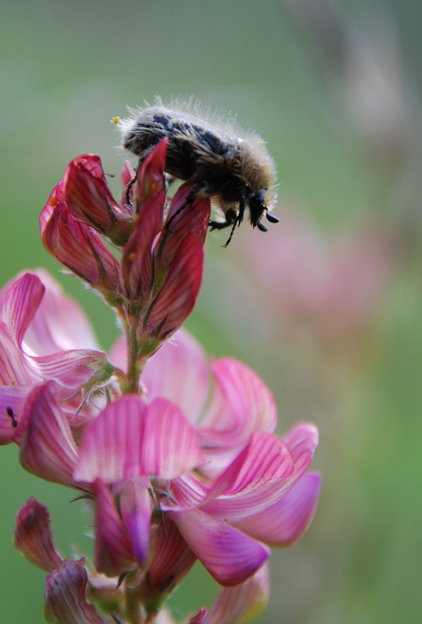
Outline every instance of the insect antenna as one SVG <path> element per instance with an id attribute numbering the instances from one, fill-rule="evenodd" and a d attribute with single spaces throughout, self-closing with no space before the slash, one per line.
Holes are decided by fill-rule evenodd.
<path id="1" fill-rule="evenodd" d="M 266 209 L 266 219 L 271 223 L 278 223 L 280 219 L 270 213 L 269 212 L 267 208 Z"/>

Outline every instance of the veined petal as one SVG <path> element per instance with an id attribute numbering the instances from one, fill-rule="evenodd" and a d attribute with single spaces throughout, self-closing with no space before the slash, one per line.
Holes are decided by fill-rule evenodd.
<path id="1" fill-rule="evenodd" d="M 22 416 L 25 401 L 28 394 L 33 389 L 33 385 L 27 386 L 0 386 L 0 445 L 8 444 L 15 440 L 15 434 Z"/>
<path id="2" fill-rule="evenodd" d="M 291 429 L 283 438 L 289 449 L 292 455 L 296 470 L 297 468 L 306 466 L 305 470 L 310 464 L 312 460 L 313 454 L 318 445 L 318 431 L 314 424 L 308 423 L 301 423 Z"/>
<path id="3" fill-rule="evenodd" d="M 137 211 L 141 214 L 145 208 L 146 202 L 154 195 L 164 190 L 166 186 L 165 182 L 164 173 L 168 141 L 168 137 L 164 137 L 159 142 L 145 160 L 138 172 L 136 187 L 136 197 Z"/>
<path id="4" fill-rule="evenodd" d="M 20 346 L 25 333 L 44 295 L 45 289 L 40 280 L 37 276 L 30 273 L 26 273 L 12 285 L 4 300 L 2 308 L 2 314 L 3 320 L 8 328 L 11 336 L 17 345 Z"/>
<path id="5" fill-rule="evenodd" d="M 145 295 L 151 287 L 153 272 L 153 261 L 152 244 L 162 225 L 162 217 L 167 193 L 163 190 L 153 195 L 144 205 L 137 222 L 135 231 L 130 238 L 124 248 L 121 261 L 121 267 L 122 279 L 127 295 L 130 299 L 138 299 Z"/>
<path id="6" fill-rule="evenodd" d="M 72 397 L 83 385 L 89 381 L 94 374 L 104 368 L 107 362 L 107 358 L 105 352 L 82 350 L 71 350 L 38 357 L 27 356 L 27 360 L 33 371 L 40 377 L 44 379 L 55 380 L 61 387 L 60 397 L 64 399 Z"/>
<path id="7" fill-rule="evenodd" d="M 46 580 L 45 597 L 45 615 L 46 621 L 50 624 L 105 624 L 104 620 L 98 615 L 93 607 L 85 601 L 85 593 L 87 582 L 87 574 L 84 568 L 84 560 L 78 561 L 71 561 L 67 560 L 55 570 L 48 575 Z"/>
<path id="8" fill-rule="evenodd" d="M 180 410 L 166 399 L 155 399 L 148 407 L 142 449 L 143 462 L 141 470 L 142 474 L 153 474 L 166 479 L 172 479 L 193 469 L 204 463 L 204 459 L 197 441 L 197 437 L 193 427 L 186 419 Z"/>
<path id="9" fill-rule="evenodd" d="M 242 583 L 253 575 L 260 568 L 270 555 L 270 550 L 263 544 L 249 537 L 228 524 L 220 521 L 199 510 L 192 510 L 184 512 L 168 512 L 169 517 L 176 523 L 179 530 L 187 543 L 216 581 L 222 585 L 230 587 Z"/>
<path id="10" fill-rule="evenodd" d="M 164 283 L 149 312 L 146 326 L 147 332 L 163 339 L 175 332 L 184 322 L 195 305 L 202 279 L 203 259 L 203 246 L 199 237 L 196 233 L 190 233 L 184 239 L 178 249 Z"/>
<path id="11" fill-rule="evenodd" d="M 160 502 L 161 510 L 173 510 L 178 511 L 187 510 L 201 505 L 207 497 L 209 493 L 209 489 L 191 475 L 187 474 L 171 481 L 168 486 L 168 497 L 163 497 Z"/>
<path id="12" fill-rule="evenodd" d="M 209 447 L 240 446 L 246 443 L 253 432 L 261 431 L 271 434 L 275 429 L 277 421 L 277 410 L 273 397 L 264 383 L 253 371 L 242 363 L 232 359 L 225 358 L 219 361 L 212 367 L 217 383 L 212 402 L 201 424 L 199 431 L 203 445 Z"/>
<path id="13" fill-rule="evenodd" d="M 50 518 L 48 509 L 34 498 L 30 498 L 26 504 L 18 512 L 16 519 L 14 531 L 14 545 L 17 550 L 27 558 L 30 562 L 44 570 L 50 572 L 61 565 L 63 561 L 62 557 L 58 553 L 54 544 L 52 532 L 50 528 Z"/>
<path id="14" fill-rule="evenodd" d="M 80 458 L 74 474 L 75 480 L 93 482 L 97 477 L 108 484 L 142 475 L 142 450 L 144 435 L 146 405 L 136 395 L 128 395 L 112 403 L 93 421 L 86 427 L 79 451 Z"/>
<path id="15" fill-rule="evenodd" d="M 135 480 L 129 480 L 120 495 L 120 509 L 126 529 L 129 535 L 133 551 L 141 567 L 145 567 L 149 556 L 149 540 L 152 510 L 153 506 L 151 495 L 145 486 Z"/>
<path id="16" fill-rule="evenodd" d="M 95 480 L 96 506 L 96 513 L 95 517 L 96 525 L 95 556 L 95 566 L 97 571 L 105 574 L 110 577 L 119 576 L 125 572 L 135 569 L 137 565 L 136 560 L 129 538 L 125 531 L 113 497 L 108 487 L 99 479 Z"/>
<path id="17" fill-rule="evenodd" d="M 219 594 L 213 604 L 208 617 L 207 624 L 246 624 L 256 618 L 264 609 L 269 599 L 270 587 L 268 564 L 264 564 L 256 574 L 242 584 L 231 588 L 224 588 Z"/>
<path id="18" fill-rule="evenodd" d="M 318 500 L 321 482 L 321 476 L 316 473 L 306 473 L 280 501 L 261 512 L 246 518 L 235 524 L 239 529 L 255 538 L 263 541 L 271 546 L 286 547 L 292 545 L 300 539 L 309 527 L 315 513 Z"/>
<path id="19" fill-rule="evenodd" d="M 157 600 L 174 589 L 183 579 L 188 573 L 196 561 L 197 558 L 183 538 L 176 525 L 165 515 L 164 515 L 158 528 L 156 541 L 153 554 L 148 571 L 148 580 L 144 589 L 145 594 L 148 595 L 148 601 L 151 605 Z"/>
<path id="20" fill-rule="evenodd" d="M 254 433 L 248 445 L 238 456 L 227 469 L 216 481 L 209 495 L 210 501 L 221 493 L 227 496 L 232 496 L 241 492 L 248 492 L 257 490 L 272 482 L 278 482 L 286 479 L 294 472 L 294 466 L 291 454 L 286 444 L 279 438 L 273 435 L 265 433 Z"/>
<path id="21" fill-rule="evenodd" d="M 10 335 L 9 331 L 4 323 L 0 320 L 0 385 L 29 385 L 32 381 L 21 353 L 14 341 Z"/>
<path id="22" fill-rule="evenodd" d="M 66 418 L 54 399 L 49 382 L 34 388 L 27 398 L 24 408 L 23 418 L 17 430 L 17 436 L 23 429 L 23 435 L 20 453 L 20 460 L 23 467 L 30 472 L 46 480 L 65 485 L 74 486 L 72 475 L 78 456 L 78 451 L 74 441 Z"/>
<path id="23" fill-rule="evenodd" d="M 184 239 L 189 232 L 195 232 L 199 237 L 203 246 L 207 233 L 211 206 L 209 198 L 197 197 L 192 205 L 185 208 L 178 214 L 176 214 L 182 207 L 192 189 L 190 184 L 184 183 L 177 191 L 172 200 L 168 214 L 166 224 L 170 224 L 164 228 L 157 246 L 159 260 L 161 264 L 168 267 L 172 262 L 180 245 L 184 243 Z"/>
<path id="24" fill-rule="evenodd" d="M 166 398 L 181 409 L 183 413 L 191 422 L 195 422 L 199 416 L 205 403 L 208 391 L 209 375 L 206 357 L 199 343 L 184 329 L 180 329 L 174 335 L 171 341 L 166 341 L 162 346 L 146 363 L 141 379 L 142 384 L 145 388 L 147 401 L 150 402 L 159 397 Z"/>

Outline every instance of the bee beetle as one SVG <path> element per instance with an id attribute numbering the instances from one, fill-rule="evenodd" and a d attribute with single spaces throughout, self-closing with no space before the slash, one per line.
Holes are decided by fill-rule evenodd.
<path id="1" fill-rule="evenodd" d="M 262 231 L 267 231 L 267 227 L 261 221 L 264 215 L 271 224 L 280 221 L 270 213 L 276 199 L 274 188 L 276 176 L 274 163 L 260 137 L 253 133 L 248 133 L 241 137 L 238 131 L 225 124 L 214 121 L 208 121 L 195 108 L 194 113 L 164 105 L 159 101 L 153 106 L 133 111 L 133 116 L 118 122 L 123 135 L 123 147 L 138 156 L 141 163 L 163 137 L 168 137 L 168 143 L 165 170 L 170 176 L 190 183 L 192 188 L 185 203 L 174 216 L 192 204 L 197 196 L 208 197 L 219 206 L 224 216 L 224 220 L 210 220 L 211 230 L 232 227 L 225 248 L 230 243 L 236 227 L 242 223 L 247 208 L 251 224 Z"/>

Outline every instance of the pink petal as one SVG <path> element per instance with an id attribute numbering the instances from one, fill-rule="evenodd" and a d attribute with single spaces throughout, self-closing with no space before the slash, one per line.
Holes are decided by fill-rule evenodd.
<path id="1" fill-rule="evenodd" d="M 235 524 L 239 529 L 255 538 L 263 541 L 269 545 L 283 547 L 290 546 L 299 540 L 308 529 L 315 513 L 318 500 L 321 482 L 321 476 L 316 473 L 306 473 L 282 499 L 265 510 L 242 520 Z"/>
<path id="2" fill-rule="evenodd" d="M 49 383 L 34 388 L 29 395 L 25 404 L 23 417 L 16 434 L 24 430 L 20 453 L 20 460 L 23 467 L 30 472 L 46 480 L 65 485 L 74 485 L 72 474 L 77 461 L 78 451 L 72 436 L 66 417 L 55 402 Z"/>
<path id="3" fill-rule="evenodd" d="M 163 511 L 170 510 L 181 511 L 200 506 L 206 499 L 209 493 L 209 489 L 191 475 L 188 474 L 172 480 L 168 486 L 168 497 L 161 498 L 160 506 Z"/>
<path id="4" fill-rule="evenodd" d="M 9 330 L 11 336 L 18 346 L 20 346 L 25 333 L 44 295 L 45 289 L 40 280 L 36 275 L 27 273 L 15 282 L 8 292 L 4 300 L 2 310 L 2 316 L 5 323 Z"/>
<path id="5" fill-rule="evenodd" d="M 162 225 L 162 218 L 166 196 L 165 190 L 157 193 L 150 198 L 143 207 L 138 219 L 135 230 L 124 248 L 121 261 L 122 280 L 128 297 L 135 300 L 144 296 L 149 290 L 152 284 L 153 270 L 153 262 L 152 245 L 154 240 Z"/>
<path id="6" fill-rule="evenodd" d="M 129 535 L 133 551 L 141 567 L 145 567 L 149 556 L 149 540 L 152 510 L 153 506 L 151 495 L 148 490 L 143 484 L 136 481 L 128 481 L 120 495 L 120 509 L 126 529 Z"/>
<path id="7" fill-rule="evenodd" d="M 314 424 L 308 423 L 302 423 L 292 428 L 283 438 L 292 455 L 296 470 L 305 469 L 309 466 L 312 460 L 313 454 L 318 445 L 318 431 Z"/>
<path id="8" fill-rule="evenodd" d="M 208 610 L 203 607 L 201 607 L 197 614 L 191 618 L 190 619 L 189 624 L 207 624 L 208 622 Z"/>
<path id="9" fill-rule="evenodd" d="M 11 336 L 5 324 L 0 321 L 0 385 L 30 385 L 32 382 L 22 355 Z"/>
<path id="10" fill-rule="evenodd" d="M 80 561 L 66 561 L 47 576 L 45 594 L 45 616 L 47 621 L 51 623 L 70 624 L 105 624 L 103 619 L 100 618 L 92 606 L 85 601 L 85 594 L 87 582 L 87 574 L 84 568 L 84 560 Z"/>
<path id="11" fill-rule="evenodd" d="M 155 147 L 145 160 L 138 172 L 136 188 L 137 204 L 138 213 L 142 213 L 145 208 L 146 202 L 154 195 L 164 190 L 166 186 L 165 182 L 164 173 L 168 141 L 168 137 L 164 137 Z"/>
<path id="12" fill-rule="evenodd" d="M 28 361 L 34 373 L 44 379 L 54 380 L 61 386 L 60 399 L 67 399 L 73 396 L 86 383 L 97 373 L 100 374 L 101 370 L 104 370 L 107 362 L 106 354 L 98 351 L 76 350 L 64 351 L 40 357 L 28 357 Z"/>
<path id="13" fill-rule="evenodd" d="M 277 412 L 274 400 L 268 389 L 258 376 L 250 369 L 240 362 L 230 359 L 222 359 L 213 366 L 213 372 L 216 378 L 217 384 L 210 408 L 202 421 L 199 431 L 203 446 L 211 447 L 238 446 L 244 445 L 248 441 L 251 434 L 258 431 L 272 433 L 275 429 L 277 421 Z"/>
<path id="14" fill-rule="evenodd" d="M 162 346 L 146 363 L 141 379 L 142 384 L 146 391 L 146 398 L 149 403 L 159 397 L 166 398 L 181 409 L 185 416 L 192 422 L 196 421 L 202 410 L 208 393 L 209 377 L 206 357 L 198 342 L 184 329 L 180 329 L 173 337 L 171 341 L 165 342 Z"/>
<path id="15" fill-rule="evenodd" d="M 192 550 L 217 582 L 224 586 L 234 586 L 242 583 L 253 575 L 260 568 L 270 555 L 270 551 L 266 546 L 244 534 L 228 524 L 220 521 L 199 510 L 192 510 L 185 512 L 168 512 L 169 516 L 177 525 L 180 532 Z"/>
<path id="16" fill-rule="evenodd" d="M 192 188 L 190 184 L 186 183 L 179 188 L 172 200 L 168 214 L 166 224 L 172 219 L 170 226 L 164 228 L 160 240 L 157 246 L 158 250 L 158 256 L 160 263 L 167 267 L 171 264 L 180 245 L 184 243 L 184 239 L 189 232 L 194 232 L 198 234 L 202 244 L 204 244 L 207 232 L 210 215 L 210 202 L 209 198 L 197 197 L 192 205 L 184 209 L 176 216 L 172 218 L 183 205 Z"/>
<path id="17" fill-rule="evenodd" d="M 142 451 L 144 434 L 146 405 L 136 396 L 128 395 L 112 403 L 93 421 L 86 427 L 79 451 L 80 458 L 74 476 L 77 481 L 84 481 L 93 482 L 96 478 L 100 478 L 106 483 L 115 483 L 122 480 L 137 477 L 142 474 L 142 464 L 143 460 Z"/>
<path id="18" fill-rule="evenodd" d="M 0 445 L 8 444 L 15 440 L 16 429 L 18 428 L 22 415 L 25 401 L 27 396 L 32 389 L 33 385 L 27 386 L 4 386 L 0 387 Z"/>
<path id="19" fill-rule="evenodd" d="M 44 570 L 50 572 L 59 566 L 63 561 L 62 557 L 58 553 L 54 544 L 52 532 L 50 528 L 50 518 L 48 509 L 34 498 L 30 498 L 26 504 L 18 512 L 16 519 L 14 531 L 14 545 L 17 550 L 27 558 L 30 562 Z"/>
<path id="20" fill-rule="evenodd" d="M 98 350 L 98 346 L 91 326 L 85 314 L 78 304 L 63 293 L 61 286 L 44 270 L 38 269 L 35 273 L 41 280 L 46 289 L 45 294 L 31 324 L 29 326 L 24 338 L 24 346 L 25 352 L 35 356 L 47 355 L 57 352 L 75 349 Z"/>
<path id="21" fill-rule="evenodd" d="M 125 531 L 113 497 L 108 487 L 99 478 L 95 482 L 95 490 L 97 499 L 96 504 L 96 514 L 95 518 L 96 524 L 95 556 L 95 566 L 97 571 L 105 574 L 110 577 L 119 576 L 124 573 L 136 569 L 136 559 L 132 549 L 130 541 Z"/>
<path id="22" fill-rule="evenodd" d="M 208 617 L 207 624 L 229 624 L 246 623 L 257 617 L 264 609 L 269 599 L 270 587 L 268 564 L 264 564 L 256 574 L 242 584 L 231 588 L 224 588 L 217 597 L 211 609 Z"/>
<path id="23" fill-rule="evenodd" d="M 165 399 L 155 399 L 148 407 L 142 450 L 143 454 L 142 473 L 156 475 L 165 479 L 172 479 L 193 469 L 204 463 L 204 459 L 197 441 L 196 433 L 178 408 Z"/>
<path id="24" fill-rule="evenodd" d="M 178 249 L 163 286 L 149 311 L 146 326 L 147 332 L 162 339 L 166 338 L 181 326 L 194 307 L 202 280 L 203 258 L 203 247 L 199 237 L 196 233 L 190 233 L 184 239 Z"/>
<path id="25" fill-rule="evenodd" d="M 164 515 L 158 529 L 154 551 L 148 571 L 148 583 L 149 603 L 153 604 L 157 597 L 170 591 L 178 585 L 188 573 L 198 558 L 189 547 L 174 523 L 170 521 L 168 517 Z"/>

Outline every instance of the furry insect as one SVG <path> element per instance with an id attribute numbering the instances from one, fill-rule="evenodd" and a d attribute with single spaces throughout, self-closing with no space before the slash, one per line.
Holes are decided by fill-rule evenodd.
<path id="1" fill-rule="evenodd" d="M 132 117 L 118 121 L 123 134 L 123 147 L 138 156 L 141 163 L 163 137 L 168 137 L 168 144 L 165 171 L 171 176 L 190 183 L 192 188 L 185 203 L 167 224 L 180 212 L 193 204 L 197 196 L 210 197 L 222 211 L 225 220 L 211 220 L 209 224 L 212 230 L 232 227 L 225 248 L 230 242 L 235 230 L 243 221 L 246 208 L 248 208 L 251 225 L 267 232 L 267 228 L 261 221 L 264 215 L 271 224 L 279 221 L 270 213 L 276 198 L 274 187 L 276 177 L 274 163 L 260 137 L 252 133 L 248 133 L 241 137 L 239 132 L 227 125 L 208 121 L 195 109 L 193 114 L 189 111 L 168 107 L 159 102 L 154 106 L 135 111 Z"/>

